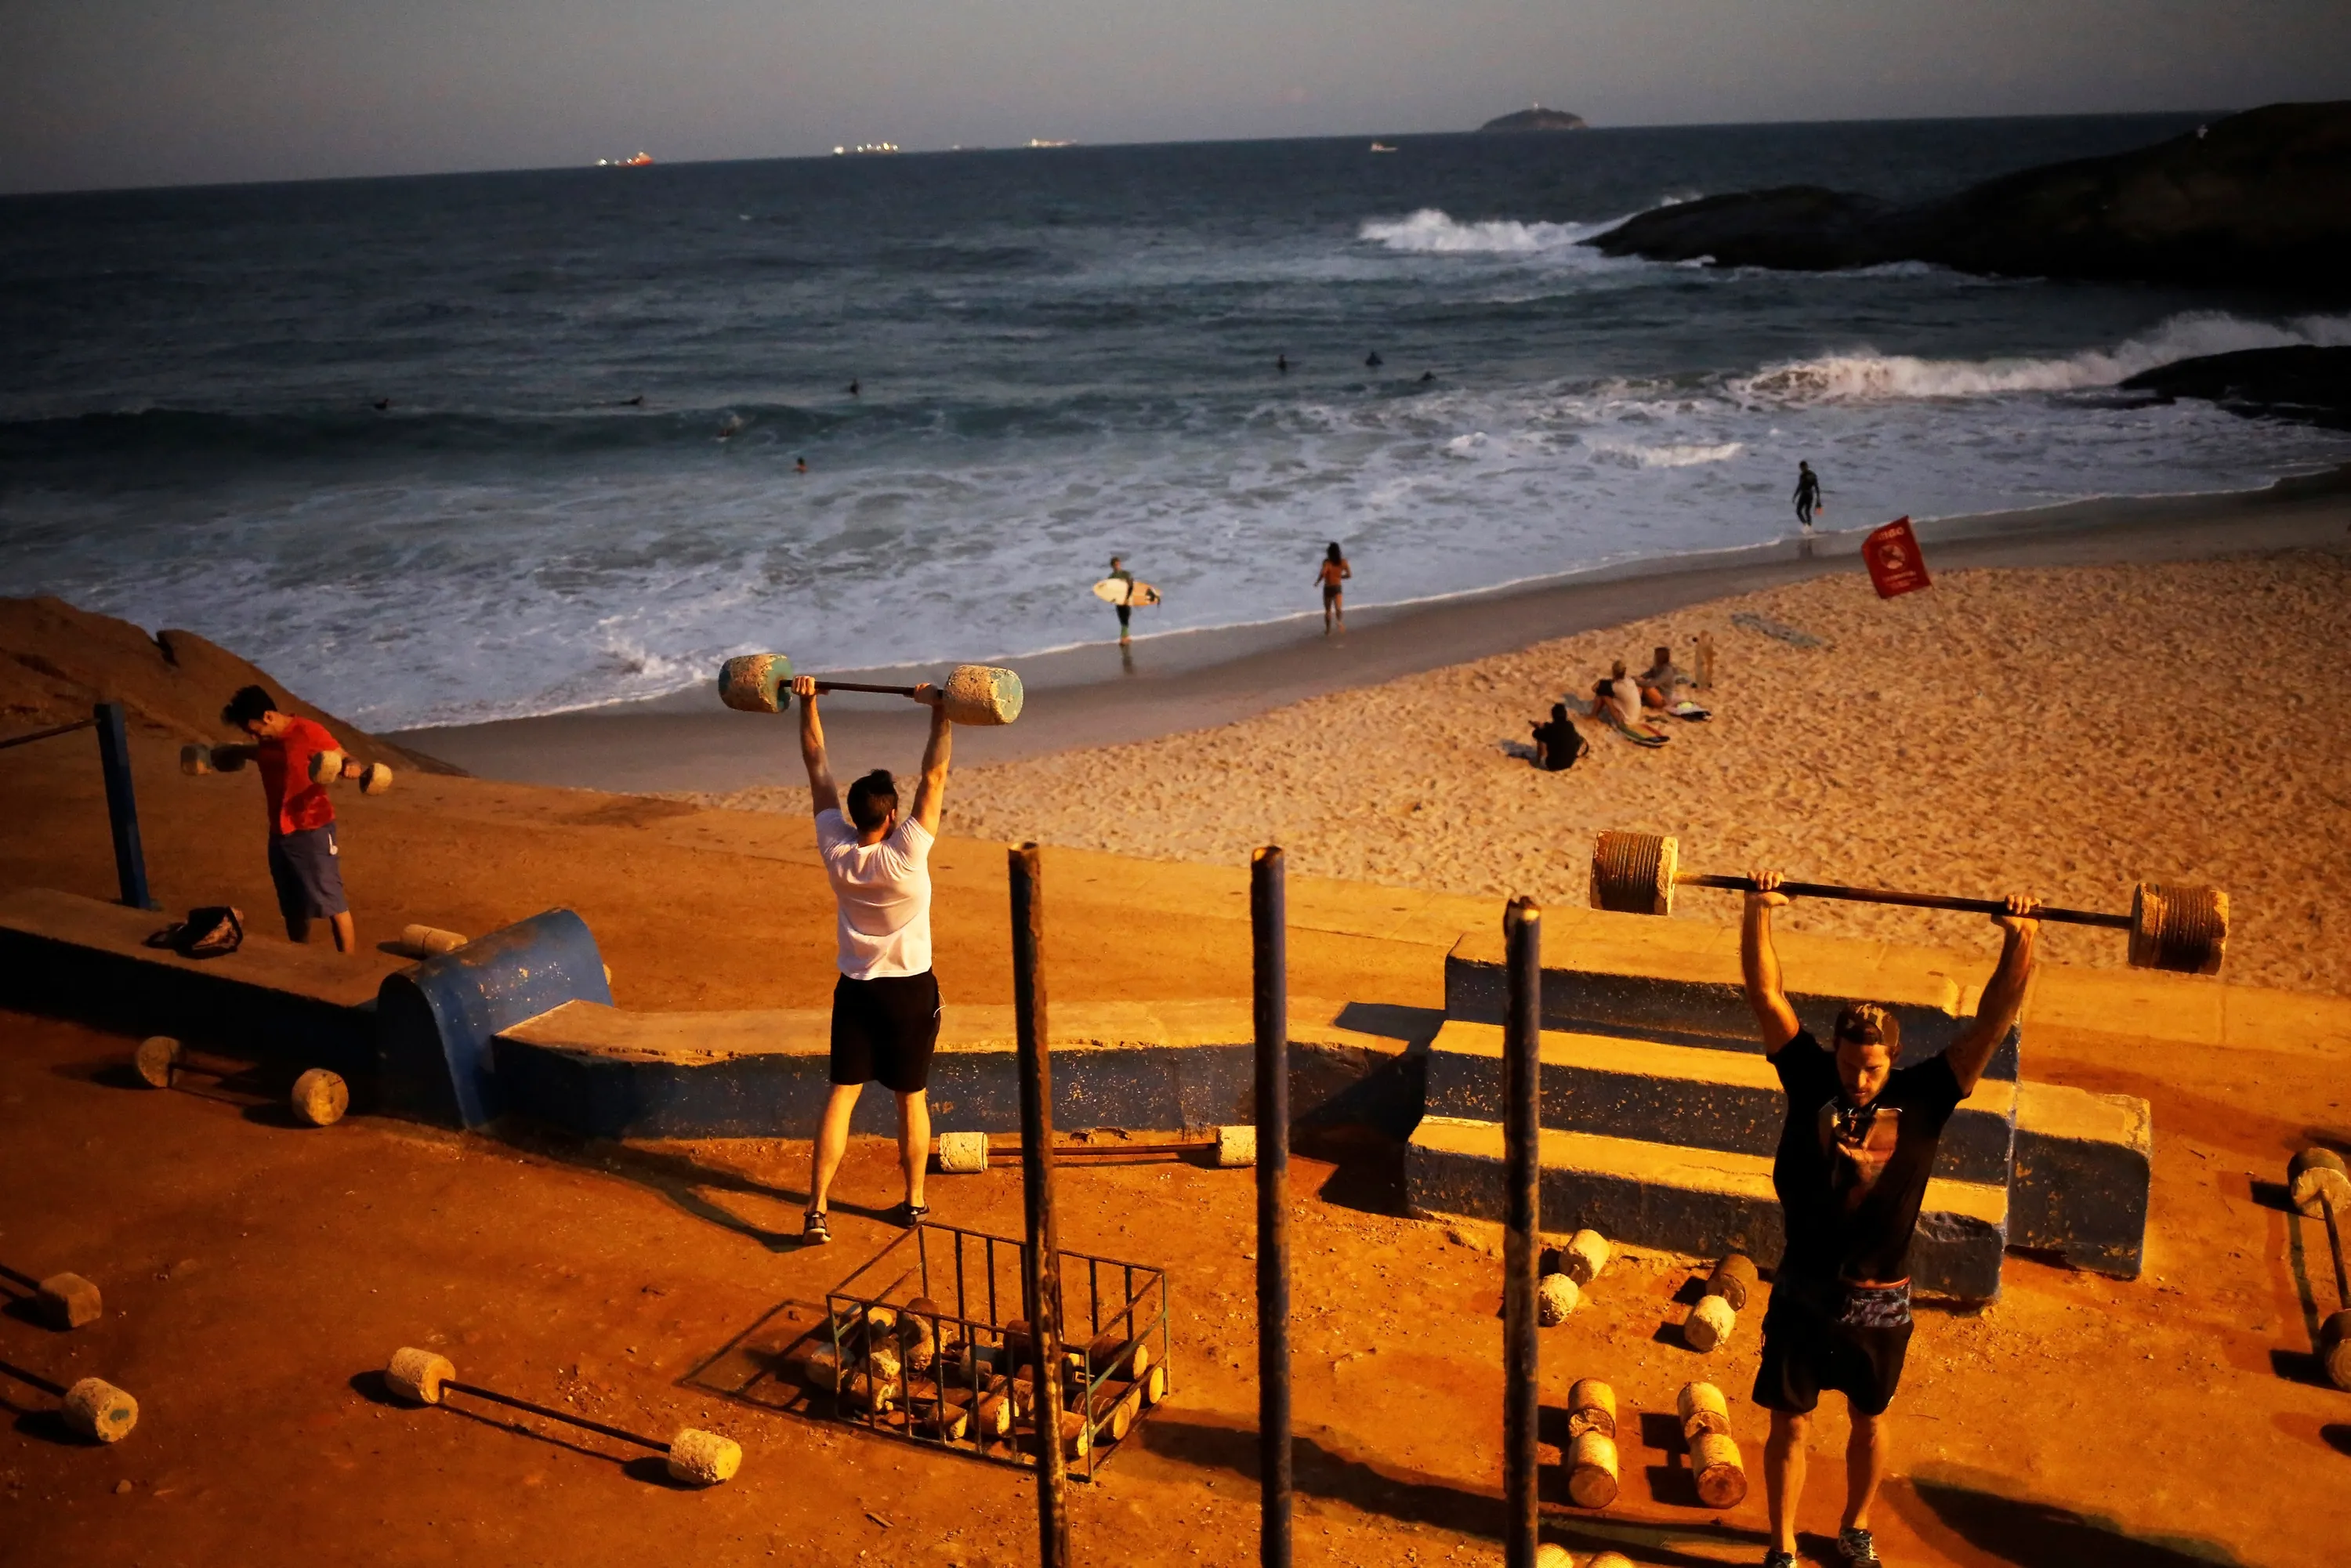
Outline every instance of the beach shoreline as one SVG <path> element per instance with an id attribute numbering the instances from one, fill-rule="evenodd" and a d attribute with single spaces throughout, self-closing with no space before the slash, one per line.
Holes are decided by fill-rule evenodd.
<path id="1" fill-rule="evenodd" d="M 1021 721 L 1005 729 L 958 728 L 956 760 L 965 766 L 1009 763 L 1215 727 L 1320 695 L 1376 685 L 1761 590 L 1857 570 L 1863 528 L 1699 554 L 1635 559 L 1442 598 L 1353 610 L 1344 637 L 1323 637 L 1317 611 L 1270 622 L 1139 636 L 1124 663 L 1116 643 L 1093 643 L 1017 660 L 1029 697 Z M 799 768 L 790 729 L 724 709 L 707 685 L 655 698 L 529 717 L 388 732 L 387 738 L 486 778 L 635 793 L 722 792 L 797 780 Z M 2234 492 L 2086 500 L 1917 523 L 1930 570 L 2146 563 L 2299 549 L 2343 549 L 2351 511 L 2351 466 Z M 911 768 L 922 747 L 923 717 L 895 698 L 839 695 L 826 703 L 827 734 L 838 754 Z M 853 680 L 897 684 L 940 677 L 941 666 L 826 670 L 819 652 L 788 648 L 799 667 Z"/>

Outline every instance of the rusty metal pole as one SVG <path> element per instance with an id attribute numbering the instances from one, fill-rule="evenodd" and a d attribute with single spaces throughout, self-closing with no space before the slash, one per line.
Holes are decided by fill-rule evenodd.
<path id="1" fill-rule="evenodd" d="M 1282 850 L 1268 845 L 1252 856 L 1250 900 L 1253 944 L 1259 1350 L 1261 1519 L 1260 1568 L 1291 1568 L 1293 1487 L 1289 1315 L 1290 1295 L 1287 1221 L 1287 1144 L 1290 1118 L 1287 1024 L 1285 881 Z"/>
<path id="2" fill-rule="evenodd" d="M 1063 1409 L 1060 1259 L 1052 1188 L 1052 1103 L 1047 1022 L 1047 1000 L 1041 964 L 1042 916 L 1040 849 L 1032 842 L 1008 851 L 1014 993 L 1019 1064 L 1026 1244 L 1023 1261 L 1024 1301 L 1038 1360 L 1035 1416 L 1040 1565 L 1044 1568 L 1066 1568 L 1070 1562 L 1065 1462 L 1059 1418 Z"/>
<path id="3" fill-rule="evenodd" d="M 157 906 L 150 893 L 138 821 L 123 706 L 116 701 L 95 704 L 92 717 L 96 727 L 121 903 L 134 909 L 153 909 Z"/>
<path id="4" fill-rule="evenodd" d="M 1539 1394 L 1538 1301 L 1541 967 L 1540 908 L 1531 900 L 1518 896 L 1506 907 L 1507 997 L 1502 1070 L 1503 1129 L 1505 1148 L 1504 1328 L 1505 1393 L 1503 1445 L 1506 1510 L 1505 1568 L 1534 1568 L 1538 1541 L 1537 1456 Z"/>

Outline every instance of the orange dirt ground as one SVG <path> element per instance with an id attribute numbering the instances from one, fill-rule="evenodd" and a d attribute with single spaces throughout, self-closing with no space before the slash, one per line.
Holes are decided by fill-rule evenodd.
<path id="1" fill-rule="evenodd" d="M 798 1250 L 805 1145 L 768 1140 L 561 1151 L 363 1118 L 309 1131 L 220 1097 L 138 1089 L 121 1070 L 131 1042 L 65 1024 L 0 1014 L 0 1262 L 32 1275 L 74 1269 L 106 1290 L 107 1316 L 69 1335 L 0 1314 L 0 1362 L 63 1381 L 98 1372 L 141 1400 L 139 1430 L 111 1450 L 68 1440 L 42 1396 L 0 1375 L 17 1416 L 0 1441 L 0 1562 L 35 1563 L 810 1562 L 1001 1565 L 1034 1561 L 1032 1485 L 1024 1476 L 725 1401 L 685 1379 L 778 1302 L 814 1301 L 893 1234 L 872 1215 L 898 1196 L 888 1145 L 862 1140 L 842 1178 L 834 1247 Z M 2334 1306 L 2319 1231 L 2282 1213 L 2274 1188 L 2290 1150 L 2314 1137 L 2351 1145 L 2340 1049 L 2209 1050 L 2045 1030 L 2026 1036 L 2031 1074 L 2152 1101 L 2158 1156 L 2147 1277 L 2128 1284 L 2012 1258 L 2002 1300 L 1980 1313 L 1925 1312 L 1897 1413 L 1896 1472 L 1875 1521 L 1889 1563 L 2314 1564 L 2339 1561 L 2351 1396 L 2314 1384 L 2311 1312 Z M 343 798 L 348 876 L 369 943 L 413 919 L 475 933 L 559 903 L 580 910 L 603 944 L 623 1006 L 659 1009 L 819 1005 L 831 986 L 831 907 L 801 821 L 414 774 L 383 799 Z M 1397 1218 L 1394 1150 L 1361 1145 L 1292 1166 L 1300 1562 L 1419 1565 L 1499 1559 L 1499 1269 L 1485 1234 Z M 1251 1178 L 1190 1165 L 1065 1171 L 1062 1243 L 1165 1266 L 1173 1281 L 1176 1393 L 1074 1502 L 1077 1563 L 1244 1564 L 1256 1557 Z M 1711 1358 L 1690 1354 L 1673 1333 L 1687 1263 L 1641 1257 L 1611 1265 L 1571 1322 L 1542 1335 L 1547 1426 L 1576 1375 L 1608 1377 L 1626 1406 L 1623 1498 L 1599 1516 L 1552 1510 L 1549 1537 L 1659 1564 L 1760 1562 L 1764 1520 L 1751 1321 Z M 1059 999 L 1243 995 L 1248 975 L 1243 873 L 1057 851 L 1047 855 L 1049 987 Z M 1377 888 L 1301 882 L 1292 891 L 1294 992 L 1430 1009 L 1440 1003 L 1442 949 L 1482 904 Z M 168 908 L 225 899 L 266 915 L 258 791 L 250 776 L 185 779 L 161 733 L 136 743 L 150 867 Z M 603 1439 L 381 1404 L 371 1374 L 409 1343 L 441 1346 L 468 1378 L 659 1435 L 690 1422 L 741 1440 L 743 1473 L 716 1491 L 685 1493 Z M 0 883 L 112 892 L 93 748 L 84 736 L 0 756 Z M 1009 1000 L 1001 846 L 947 840 L 938 855 L 940 969 L 952 1003 Z M 1695 1375 L 1726 1389 L 1754 1483 L 1746 1503 L 1719 1516 L 1696 1506 L 1682 1459 L 1653 1419 Z M 1019 1227 L 1018 1172 L 934 1180 L 939 1218 L 1010 1235 Z M 1802 1519 L 1815 1561 L 1832 1560 L 1844 1419 L 1824 1416 Z M 1389 936 L 1310 928 L 1314 907 L 1349 909 L 1357 933 L 1393 914 Z"/>

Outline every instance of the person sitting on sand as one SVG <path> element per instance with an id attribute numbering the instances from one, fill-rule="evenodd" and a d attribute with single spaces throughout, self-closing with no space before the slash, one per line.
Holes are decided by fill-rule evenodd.
<path id="1" fill-rule="evenodd" d="M 1611 674 L 1593 683 L 1593 694 L 1600 716 L 1608 717 L 1628 728 L 1643 724 L 1644 697 L 1639 685 L 1629 677 L 1625 662 L 1620 659 L 1613 663 Z"/>
<path id="2" fill-rule="evenodd" d="M 1653 650 L 1653 664 L 1636 678 L 1645 706 L 1651 708 L 1669 708 L 1675 704 L 1677 690 L 1695 685 L 1693 678 L 1673 663 L 1669 646 L 1659 645 Z"/>
<path id="3" fill-rule="evenodd" d="M 289 940 L 308 943 L 313 919 L 328 920 L 338 952 L 348 954 L 356 949 L 355 925 L 342 883 L 334 808 L 325 784 L 310 778 L 313 756 L 342 749 L 334 737 L 318 722 L 284 712 L 267 689 L 255 684 L 237 690 L 221 712 L 223 722 L 253 737 L 255 744 L 214 748 L 256 764 L 269 818 L 267 865 Z M 346 755 L 338 777 L 355 778 L 361 767 Z"/>
<path id="4" fill-rule="evenodd" d="M 1552 704 L 1549 721 L 1532 724 L 1531 730 L 1536 750 L 1535 765 L 1546 771 L 1568 770 L 1590 747 L 1569 717 L 1565 704 Z"/>
<path id="5" fill-rule="evenodd" d="M 941 1021 L 940 994 L 932 965 L 930 852 L 939 828 L 951 752 L 951 727 L 939 688 L 925 682 L 912 695 L 933 710 L 912 814 L 901 818 L 896 781 L 885 769 L 855 779 L 847 791 L 846 814 L 831 772 L 813 677 L 799 676 L 790 686 L 800 702 L 800 745 L 815 814 L 816 840 L 837 904 L 838 968 L 831 1021 L 829 1078 L 831 1088 L 811 1150 L 810 1206 L 804 1216 L 803 1245 L 827 1244 L 829 1189 L 846 1150 L 852 1115 L 864 1083 L 879 1081 L 896 1096 L 905 1199 L 890 1217 L 902 1227 L 917 1227 L 928 1211 L 922 1199 L 931 1136 L 925 1088 Z"/>
<path id="6" fill-rule="evenodd" d="M 1339 631 L 1343 632 L 1343 581 L 1352 576 L 1351 566 L 1343 556 L 1337 541 L 1328 543 L 1325 559 L 1318 565 L 1316 579 L 1321 586 L 1323 610 L 1325 635 L 1331 634 L 1335 617 Z"/>

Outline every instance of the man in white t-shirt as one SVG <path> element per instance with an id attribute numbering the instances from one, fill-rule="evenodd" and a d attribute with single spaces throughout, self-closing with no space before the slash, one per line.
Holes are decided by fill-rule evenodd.
<path id="1" fill-rule="evenodd" d="M 895 779 L 884 769 L 868 773 L 848 787 L 845 810 L 830 770 L 812 677 L 797 677 L 790 689 L 800 700 L 800 745 L 811 790 L 818 845 L 836 898 L 839 967 L 831 1024 L 829 1099 L 812 1147 L 810 1207 L 804 1217 L 804 1245 L 829 1243 L 828 1191 L 845 1152 L 852 1112 L 865 1082 L 879 1082 L 896 1095 L 906 1197 L 891 1218 L 912 1228 L 928 1212 L 922 1200 L 930 1134 L 925 1085 L 940 1024 L 940 997 L 933 968 L 929 916 L 932 891 L 927 862 L 940 822 L 951 747 L 951 728 L 939 690 L 927 683 L 914 688 L 914 699 L 932 707 L 930 729 L 911 814 L 901 816 Z"/>

